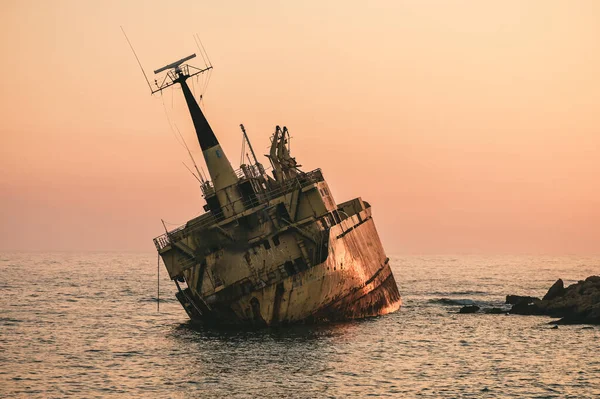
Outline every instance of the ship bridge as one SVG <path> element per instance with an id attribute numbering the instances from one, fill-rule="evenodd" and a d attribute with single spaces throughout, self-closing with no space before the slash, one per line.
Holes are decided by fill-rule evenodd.
<path id="1" fill-rule="evenodd" d="M 248 183 L 254 188 L 259 187 L 256 191 L 237 200 L 238 204 L 233 208 L 239 211 L 227 217 L 222 210 L 211 210 L 209 201 L 211 197 L 207 197 L 207 204 L 204 208 L 209 208 L 207 212 L 189 221 L 185 224 L 154 238 L 154 244 L 159 252 L 166 247 L 184 238 L 197 231 L 206 229 L 213 225 L 226 225 L 240 218 L 256 212 L 261 209 L 281 203 L 281 199 L 294 192 L 314 188 L 318 182 L 325 182 L 322 173 L 319 168 L 312 171 L 299 173 L 292 179 L 288 179 L 280 183 L 272 182 L 268 185 L 257 183 L 256 180 L 260 180 L 260 175 L 254 173 L 259 170 L 255 167 L 238 169 L 239 183 L 242 187 Z M 215 196 L 214 190 L 203 188 L 204 195 Z"/>

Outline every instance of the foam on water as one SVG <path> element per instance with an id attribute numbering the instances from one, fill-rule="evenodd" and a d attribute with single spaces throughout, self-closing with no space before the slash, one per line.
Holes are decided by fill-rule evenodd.
<path id="1" fill-rule="evenodd" d="M 472 256 L 392 257 L 391 264 L 403 298 L 402 311 L 368 320 L 318 326 L 297 326 L 283 329 L 233 331 L 192 326 L 174 296 L 175 288 L 163 273 L 160 314 L 156 310 L 156 254 L 47 254 L 5 253 L 0 255 L 0 393 L 2 397 L 277 397 L 362 397 L 371 395 L 397 397 L 592 397 L 600 395 L 600 327 L 562 326 L 555 331 L 546 324 L 550 318 L 478 314 L 460 315 L 456 310 L 464 304 L 502 306 L 506 294 L 542 295 L 559 276 L 568 284 L 600 272 L 600 257 L 480 257 Z"/>

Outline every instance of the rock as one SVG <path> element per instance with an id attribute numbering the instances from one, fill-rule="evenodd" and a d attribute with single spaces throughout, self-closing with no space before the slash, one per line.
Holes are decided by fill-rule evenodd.
<path id="1" fill-rule="evenodd" d="M 542 300 L 551 300 L 560 296 L 564 295 L 565 291 L 564 284 L 562 279 L 558 279 L 552 286 L 548 291 L 544 297 L 543 296 Z"/>
<path id="2" fill-rule="evenodd" d="M 469 299 L 455 299 L 445 298 L 442 298 L 438 299 L 434 299 L 430 300 L 430 302 L 439 303 L 446 305 L 454 305 L 454 306 L 458 305 L 462 306 L 469 305 L 474 305 L 473 301 Z"/>
<path id="3" fill-rule="evenodd" d="M 539 301 L 539 298 L 528 296 L 511 295 L 507 295 L 505 303 L 514 305 L 522 302 L 526 302 L 527 304 L 531 303 L 535 301 Z"/>
<path id="4" fill-rule="evenodd" d="M 468 306 L 463 306 L 459 311 L 459 313 L 464 314 L 475 313 L 479 311 L 480 309 L 478 306 L 474 305 L 466 305 Z"/>
<path id="5" fill-rule="evenodd" d="M 507 313 L 507 311 L 501 308 L 493 307 L 494 308 L 489 308 L 483 309 L 484 313 L 489 314 L 502 314 Z"/>
<path id="6" fill-rule="evenodd" d="M 540 315 L 544 314 L 542 310 L 538 307 L 542 300 L 537 299 L 530 303 L 526 301 L 519 302 L 512 306 L 509 313 L 513 314 L 528 315 Z"/>
<path id="7" fill-rule="evenodd" d="M 558 325 L 555 325 L 551 328 L 554 329 L 558 329 Z"/>
<path id="8" fill-rule="evenodd" d="M 585 282 L 589 282 L 598 285 L 600 285 L 600 276 L 588 276 L 590 277 L 586 278 Z"/>
<path id="9" fill-rule="evenodd" d="M 600 316 L 597 314 L 600 313 L 600 306 L 596 306 L 595 309 L 586 312 L 569 314 L 559 320 L 555 321 L 554 324 L 566 325 L 581 324 L 587 324 L 600 325 Z"/>
<path id="10" fill-rule="evenodd" d="M 507 296 L 507 303 L 510 299 L 514 303 L 510 311 L 511 314 L 528 315 L 545 315 L 560 318 L 560 320 L 554 321 L 551 324 L 600 324 L 600 276 L 590 276 L 584 281 L 580 281 L 565 288 L 562 279 L 557 280 L 542 300 L 535 298 L 527 297 Z M 521 298 L 519 301 L 515 298 Z"/>

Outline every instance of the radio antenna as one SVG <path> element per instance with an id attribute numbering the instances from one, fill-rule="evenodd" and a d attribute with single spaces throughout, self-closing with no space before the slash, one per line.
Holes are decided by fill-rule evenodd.
<path id="1" fill-rule="evenodd" d="M 152 87 L 150 83 L 138 57 L 135 51 L 122 26 L 120 26 L 121 29 L 133 53 L 142 72 L 150 90 L 152 93 Z"/>

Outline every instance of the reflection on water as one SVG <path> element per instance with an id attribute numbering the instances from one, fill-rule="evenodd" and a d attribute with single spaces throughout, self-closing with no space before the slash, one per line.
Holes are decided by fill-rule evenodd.
<path id="1" fill-rule="evenodd" d="M 161 313 L 156 312 L 155 254 L 18 254 L 0 254 L 0 396 L 45 397 L 274 397 L 422 396 L 429 397 L 591 397 L 600 395 L 600 359 L 597 355 L 600 327 L 562 326 L 557 330 L 549 329 L 547 318 L 497 315 L 457 315 L 457 310 L 463 302 L 487 306 L 501 306 L 506 293 L 541 295 L 558 276 L 570 283 L 600 271 L 599 258 L 485 257 L 392 257 L 391 263 L 405 303 L 400 312 L 365 320 L 314 326 L 237 330 L 193 325 L 173 297 L 174 289 L 168 280 L 162 282 Z"/>

